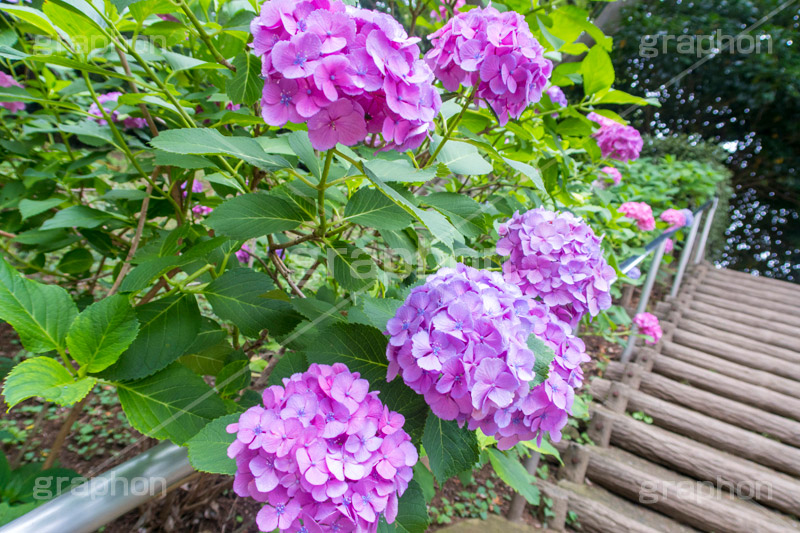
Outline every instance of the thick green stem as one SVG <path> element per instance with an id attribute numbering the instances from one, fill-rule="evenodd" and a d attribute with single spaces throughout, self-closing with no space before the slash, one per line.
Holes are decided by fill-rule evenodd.
<path id="1" fill-rule="evenodd" d="M 333 148 L 327 152 L 321 179 L 317 186 L 318 192 L 318 204 L 319 222 L 317 234 L 321 236 L 325 236 L 326 228 L 325 197 L 326 183 L 334 153 Z"/>

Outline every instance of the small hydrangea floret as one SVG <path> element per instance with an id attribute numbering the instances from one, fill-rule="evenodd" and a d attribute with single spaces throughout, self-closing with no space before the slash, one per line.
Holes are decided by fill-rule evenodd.
<path id="1" fill-rule="evenodd" d="M 558 441 L 572 407 L 574 391 L 584 380 L 580 364 L 588 360 L 582 341 L 571 334 L 569 326 L 553 316 L 546 305 L 524 296 L 518 287 L 504 281 L 501 273 L 475 269 L 459 263 L 455 268 L 442 268 L 413 290 L 386 326 L 390 338 L 387 350 L 389 381 L 399 375 L 410 388 L 423 396 L 435 415 L 445 420 L 454 420 L 496 438 L 501 449 L 506 449 L 521 441 L 541 439 L 547 431 L 553 441 Z M 536 356 L 527 343 L 531 334 L 537 337 L 555 351 L 546 381 L 536 384 Z"/>
<path id="2" fill-rule="evenodd" d="M 307 371 L 283 379 L 283 386 L 272 386 L 263 391 L 262 403 L 245 411 L 237 422 L 228 426 L 227 431 L 237 435 L 227 454 L 236 460 L 237 470 L 234 481 L 234 490 L 237 495 L 252 498 L 265 504 L 257 514 L 256 523 L 261 531 L 301 531 L 376 532 L 380 517 L 393 524 L 398 512 L 398 499 L 407 489 L 419 454 L 403 428 L 404 418 L 383 405 L 375 391 L 369 392 L 369 383 L 340 362 L 331 366 L 312 364 Z"/>

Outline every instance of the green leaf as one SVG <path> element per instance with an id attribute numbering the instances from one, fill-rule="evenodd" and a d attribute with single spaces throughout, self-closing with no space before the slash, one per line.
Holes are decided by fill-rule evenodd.
<path id="1" fill-rule="evenodd" d="M 264 82 L 261 78 L 261 60 L 253 54 L 247 52 L 243 52 L 234 58 L 233 65 L 236 69 L 234 76 L 226 82 L 226 91 L 233 103 L 249 106 L 255 103 L 260 99 Z"/>
<path id="2" fill-rule="evenodd" d="M 62 257 L 57 266 L 58 270 L 67 274 L 76 274 L 88 271 L 93 265 L 94 259 L 90 251 L 84 248 L 77 248 L 68 252 Z"/>
<path id="3" fill-rule="evenodd" d="M 207 220 L 207 224 L 213 229 L 218 232 L 236 239 L 245 240 L 296 228 L 305 218 L 305 214 L 296 206 L 280 198 L 261 192 L 257 192 L 234 197 L 216 208 Z"/>
<path id="4" fill-rule="evenodd" d="M 287 135 L 289 145 L 293 152 L 297 155 L 299 159 L 318 180 L 321 178 L 321 169 L 320 162 L 310 142 L 307 131 L 297 131 Z"/>
<path id="5" fill-rule="evenodd" d="M 348 310 L 348 321 L 352 323 L 360 323 L 375 327 L 381 331 L 385 330 L 388 320 L 394 317 L 398 308 L 402 305 L 403 301 L 392 298 L 378 298 L 370 296 L 359 297 L 360 303 L 358 307 Z M 359 310 L 363 315 L 364 320 L 354 320 L 352 316 L 354 310 Z"/>
<path id="6" fill-rule="evenodd" d="M 345 219 L 363 226 L 371 228 L 389 230 L 398 230 L 407 227 L 412 219 L 405 210 L 398 206 L 378 190 L 364 187 L 355 192 L 348 202 L 345 208 Z"/>
<path id="7" fill-rule="evenodd" d="M 139 323 L 133 310 L 126 297 L 116 294 L 88 306 L 74 321 L 65 340 L 71 356 L 88 372 L 99 372 L 117 361 L 120 356 L 136 338 L 139 331 Z"/>
<path id="8" fill-rule="evenodd" d="M 237 268 L 227 272 L 209 284 L 204 292 L 215 313 L 221 318 L 236 324 L 245 336 L 256 337 L 266 328 L 272 336 L 279 336 L 289 333 L 301 319 L 288 302 L 267 296 L 275 287 L 268 275 L 246 268 Z"/>
<path id="9" fill-rule="evenodd" d="M 554 456 L 563 466 L 563 462 L 559 452 L 547 439 L 543 439 L 540 447 L 537 445 L 535 440 L 525 441 L 521 442 L 522 445 L 535 452 L 543 455 L 547 455 Z M 576 395 L 576 401 L 578 398 Z"/>
<path id="10" fill-rule="evenodd" d="M 225 404 L 201 378 L 179 363 L 174 363 L 162 370 L 146 378 L 136 381 L 117 384 L 118 395 L 123 409 L 131 425 L 139 431 L 149 436 L 159 439 L 169 439 L 177 444 L 182 445 L 201 430 L 210 421 L 226 414 Z"/>
<path id="11" fill-rule="evenodd" d="M 501 451 L 490 447 L 487 451 L 493 468 L 500 478 L 508 485 L 527 500 L 527 502 L 533 505 L 538 505 L 540 497 L 539 490 L 535 484 L 535 477 L 529 474 L 525 468 L 517 458 L 510 457 Z"/>
<path id="12" fill-rule="evenodd" d="M 554 350 L 551 348 L 542 340 L 535 335 L 530 335 L 527 342 L 529 348 L 533 351 L 535 358 L 534 370 L 535 374 L 535 378 L 530 384 L 531 388 L 544 382 L 548 377 L 550 364 L 555 356 Z"/>
<path id="13" fill-rule="evenodd" d="M 660 108 L 660 104 L 657 100 L 649 99 L 645 99 L 620 90 L 611 89 L 598 100 L 597 103 L 608 104 L 631 104 L 644 106 L 647 105 L 654 105 Z"/>
<path id="14" fill-rule="evenodd" d="M 534 186 L 541 191 L 545 191 L 545 186 L 540 174 L 539 170 L 532 166 L 509 158 L 504 158 L 505 162 L 515 170 L 521 173 L 530 179 Z"/>
<path id="15" fill-rule="evenodd" d="M 231 397 L 236 395 L 250 384 L 252 374 L 249 368 L 249 362 L 246 358 L 229 363 L 223 367 L 219 373 L 215 382 L 215 386 L 219 393 L 224 398 Z"/>
<path id="16" fill-rule="evenodd" d="M 104 377 L 114 380 L 130 380 L 142 378 L 161 370 L 184 354 L 194 340 L 201 325 L 201 315 L 193 294 L 177 294 L 136 307 L 136 317 L 140 325 L 139 333 L 131 345 L 121 355 L 115 364 L 104 371 Z"/>
<path id="17" fill-rule="evenodd" d="M 56 285 L 44 285 L 24 278 L 18 273 L 4 260 L 0 257 L 0 318 L 10 324 L 19 335 L 24 347 L 32 353 L 42 353 L 54 350 L 62 350 L 65 346 L 64 341 L 70 326 L 78 313 L 76 306 L 65 289 Z"/>
<path id="18" fill-rule="evenodd" d="M 472 468 L 479 458 L 479 449 L 475 433 L 465 427 L 459 428 L 457 421 L 444 421 L 431 412 L 427 418 L 422 439 L 422 443 L 428 456 L 431 469 L 438 482 L 442 484 L 451 477 L 467 469 Z"/>
<path id="19" fill-rule="evenodd" d="M 436 192 L 420 198 L 420 201 L 437 209 L 449 218 L 453 226 L 463 235 L 474 238 L 486 234 L 489 228 L 486 217 L 480 204 L 468 195 L 448 192 Z"/>
<path id="20" fill-rule="evenodd" d="M 27 219 L 49 210 L 63 203 L 66 199 L 59 197 L 52 197 L 42 201 L 24 199 L 19 202 L 19 210 L 23 220 Z"/>
<path id="21" fill-rule="evenodd" d="M 425 169 L 416 169 L 408 159 L 387 160 L 381 159 L 373 159 L 364 162 L 364 166 L 370 169 L 371 172 L 385 182 L 396 182 L 409 183 L 426 182 L 436 177 L 436 170 L 433 166 Z"/>
<path id="22" fill-rule="evenodd" d="M 609 55 L 601 46 L 593 46 L 583 60 L 581 64 L 581 72 L 583 76 L 584 88 L 585 95 L 589 96 L 611 87 L 615 78 L 613 65 Z"/>
<path id="23" fill-rule="evenodd" d="M 188 128 L 162 131 L 159 135 L 150 141 L 152 146 L 167 152 L 182 154 L 205 155 L 224 155 L 240 159 L 265 170 L 274 170 L 289 167 L 288 162 L 281 157 L 268 154 L 255 139 L 248 137 L 228 137 L 213 129 L 201 128 Z"/>
<path id="24" fill-rule="evenodd" d="M 310 367 L 304 353 L 294 351 L 285 353 L 272 370 L 266 383 L 270 386 L 276 385 L 283 386 L 282 378 L 290 378 L 293 374 L 305 372 Z"/>
<path id="25" fill-rule="evenodd" d="M 99 25 L 78 8 L 61 3 L 56 0 L 50 0 L 42 5 L 43 11 L 57 27 L 64 31 L 70 38 L 74 47 L 83 53 L 87 53 L 97 48 L 103 48 L 110 43 Z M 89 14 L 93 11 L 90 6 L 83 6 Z"/>
<path id="26" fill-rule="evenodd" d="M 333 254 L 333 269 L 334 279 L 346 290 L 355 292 L 372 285 L 377 280 L 377 266 L 369 255 L 361 249 L 342 241 L 336 241 L 329 249 Z"/>
<path id="27" fill-rule="evenodd" d="M 387 533 L 393 531 L 401 533 L 423 533 L 428 529 L 429 519 L 427 509 L 427 504 L 422 490 L 417 482 L 412 479 L 409 483 L 407 490 L 399 499 L 398 504 L 398 513 L 395 521 L 391 524 L 386 523 L 385 518 L 382 516 L 378 526 L 378 533 Z"/>
<path id="28" fill-rule="evenodd" d="M 42 230 L 61 228 L 69 228 L 73 227 L 84 228 L 94 228 L 101 225 L 110 220 L 113 216 L 108 213 L 82 205 L 69 207 L 58 212 L 51 218 L 44 222 L 41 227 Z"/>
<path id="29" fill-rule="evenodd" d="M 38 397 L 62 406 L 69 406 L 82 399 L 94 386 L 96 379 L 92 377 L 83 378 L 76 381 L 70 373 L 60 363 L 49 357 L 40 356 L 25 360 L 16 366 L 5 379 L 3 394 L 10 409 L 22 401 L 32 397 Z"/>
<path id="30" fill-rule="evenodd" d="M 209 423 L 187 442 L 189 460 L 196 471 L 218 474 L 234 475 L 237 469 L 235 460 L 231 459 L 227 456 L 227 450 L 236 438 L 236 434 L 227 433 L 226 428 L 229 424 L 238 422 L 240 413 L 234 413 L 214 420 Z"/>
<path id="31" fill-rule="evenodd" d="M 11 14 L 32 25 L 43 32 L 43 34 L 48 35 L 53 37 L 57 37 L 57 32 L 49 18 L 43 12 L 29 7 L 23 6 L 11 5 L 4 3 L 0 5 L 0 11 L 4 11 Z"/>
<path id="32" fill-rule="evenodd" d="M 482 175 L 490 173 L 493 169 L 492 165 L 483 158 L 476 147 L 468 143 L 458 142 L 447 142 L 437 156 L 437 161 L 446 165 L 454 174 L 471 175 Z"/>

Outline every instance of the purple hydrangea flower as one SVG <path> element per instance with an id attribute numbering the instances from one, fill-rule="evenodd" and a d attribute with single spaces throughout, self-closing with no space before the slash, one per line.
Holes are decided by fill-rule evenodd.
<path id="1" fill-rule="evenodd" d="M 646 340 L 646 343 L 653 345 L 658 343 L 663 333 L 660 326 L 658 318 L 654 315 L 647 312 L 637 314 L 634 318 L 633 321 L 640 333 L 651 338 Z"/>
<path id="2" fill-rule="evenodd" d="M 600 124 L 600 128 L 592 135 L 596 140 L 601 150 L 603 158 L 609 158 L 621 161 L 626 162 L 638 159 L 643 146 L 643 141 L 639 132 L 634 128 L 630 126 L 626 126 L 593 112 L 586 115 L 589 119 Z"/>
<path id="3" fill-rule="evenodd" d="M 561 107 L 568 107 L 568 101 L 563 91 L 560 87 L 556 86 L 551 86 L 546 90 L 546 94 L 550 97 L 551 102 Z"/>
<path id="4" fill-rule="evenodd" d="M 686 226 L 690 226 L 693 224 L 694 220 L 694 215 L 691 209 L 685 208 L 680 210 L 684 217 L 684 225 Z"/>
<path id="5" fill-rule="evenodd" d="M 97 99 L 102 106 L 107 115 L 115 122 L 119 122 L 119 115 L 117 111 L 105 106 L 104 104 L 113 104 L 115 107 L 119 98 L 123 93 L 117 91 L 98 95 Z M 138 129 L 146 127 L 147 123 L 144 118 L 136 117 L 125 117 L 122 121 L 124 127 L 131 129 Z M 93 102 L 89 108 L 88 113 L 94 116 L 94 120 L 101 125 L 107 125 L 107 121 L 103 116 L 103 114 L 96 102 Z"/>
<path id="6" fill-rule="evenodd" d="M 474 95 L 479 104 L 490 106 L 498 116 L 501 125 L 506 124 L 510 117 L 518 118 L 529 105 L 539 101 L 548 83 L 553 67 L 551 62 L 543 57 L 544 49 L 532 34 L 526 21 L 518 12 L 510 11 L 502 13 L 491 7 L 477 8 L 454 16 L 441 29 L 430 35 L 433 47 L 424 58 L 448 91 L 457 91 L 460 85 L 474 88 Z"/>
<path id="7" fill-rule="evenodd" d="M 23 88 L 24 86 L 13 78 L 13 77 L 1 71 L 0 72 L 0 87 L 6 88 L 11 87 L 16 87 Z M 5 108 L 12 112 L 19 112 L 25 108 L 25 104 L 22 102 L 0 102 L 0 106 Z"/>
<path id="8" fill-rule="evenodd" d="M 201 205 L 196 205 L 191 209 L 194 214 L 201 216 L 206 216 L 210 214 L 214 210 L 210 207 Z"/>
<path id="9" fill-rule="evenodd" d="M 235 256 L 240 263 L 247 263 L 252 252 L 252 251 L 247 244 L 243 244 L 239 250 L 235 252 Z"/>
<path id="10" fill-rule="evenodd" d="M 265 531 L 319 532 L 324 531 L 375 531 L 381 516 L 393 524 L 398 512 L 398 499 L 407 488 L 419 456 L 403 426 L 404 418 L 383 406 L 376 392 L 369 392 L 369 383 L 340 363 L 331 366 L 312 364 L 307 371 L 284 379 L 283 386 L 271 386 L 262 393 L 262 404 L 250 408 L 241 415 L 238 422 L 228 426 L 227 431 L 238 436 L 228 449 L 228 455 L 236 460 L 237 470 L 234 480 L 234 490 L 237 495 L 265 503 L 255 519 L 259 529 Z"/>
<path id="11" fill-rule="evenodd" d="M 389 15 L 346 5 L 339 0 L 314 0 L 303 2 L 288 0 L 270 0 L 263 3 L 261 14 L 251 22 L 254 52 L 262 58 L 262 73 L 266 79 L 262 100 L 262 115 L 267 125 L 282 126 L 289 122 L 307 122 L 312 145 L 318 150 L 327 150 L 337 144 L 354 145 L 370 137 L 371 144 L 378 147 L 377 136 L 383 136 L 382 149 L 403 150 L 418 148 L 433 127 L 433 120 L 441 106 L 441 98 L 433 86 L 433 72 L 421 58 L 417 38 L 410 38 L 400 24 Z"/>
<path id="12" fill-rule="evenodd" d="M 526 296 L 539 299 L 553 309 L 554 313 L 574 327 L 587 311 L 592 317 L 611 306 L 610 286 L 616 278 L 614 269 L 604 260 L 600 240 L 583 220 L 571 214 L 537 208 L 521 214 L 517 213 L 508 221 L 500 225 L 498 231 L 501 238 L 497 244 L 497 252 L 503 256 L 510 256 L 503 265 L 503 271 L 506 281 L 518 286 Z"/>
<path id="13" fill-rule="evenodd" d="M 574 388 L 581 385 L 583 377 L 580 364 L 588 360 L 583 343 L 571 333 L 571 328 L 552 314 L 547 305 L 528 298 L 514 285 L 507 283 L 499 272 L 479 270 L 459 264 L 454 268 L 443 268 L 427 278 L 425 285 L 414 288 L 386 327 L 390 338 L 387 350 L 389 381 L 400 375 L 409 387 L 424 397 L 435 415 L 446 420 L 453 420 L 497 438 L 499 447 L 506 449 L 523 440 L 541 439 L 546 431 L 557 441 L 571 409 Z M 534 378 L 535 356 L 526 343 L 530 335 L 536 335 L 556 352 L 550 367 L 548 380 L 532 388 L 529 384 Z M 535 404 L 550 413 L 552 422 L 543 424 L 538 416 L 546 411 L 535 412 L 530 408 L 532 395 L 542 396 Z"/>
<path id="14" fill-rule="evenodd" d="M 650 205 L 644 202 L 625 202 L 619 207 L 618 211 L 624 214 L 627 218 L 631 218 L 635 220 L 638 228 L 642 231 L 652 231 L 655 227 L 655 220 Z"/>

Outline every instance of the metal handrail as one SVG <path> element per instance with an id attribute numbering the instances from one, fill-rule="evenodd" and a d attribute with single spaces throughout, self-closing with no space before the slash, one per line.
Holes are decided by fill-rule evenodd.
<path id="1" fill-rule="evenodd" d="M 670 296 L 675 298 L 679 289 L 692 252 L 700 224 L 706 214 L 704 227 L 694 260 L 694 264 L 698 264 L 703 258 L 706 244 L 718 203 L 718 197 L 714 196 L 695 210 L 690 230 L 679 260 L 678 269 L 671 288 Z M 636 315 L 645 311 L 652 291 L 663 256 L 667 240 L 674 234 L 684 228 L 678 228 L 664 232 L 646 245 L 643 253 L 625 260 L 620 267 L 620 271 L 625 274 L 629 272 L 637 265 L 643 262 L 653 252 L 654 257 L 647 275 L 640 299 L 636 311 Z M 626 347 L 622 354 L 620 359 L 622 363 L 628 363 L 635 347 L 637 328 L 634 323 L 631 328 Z"/>

